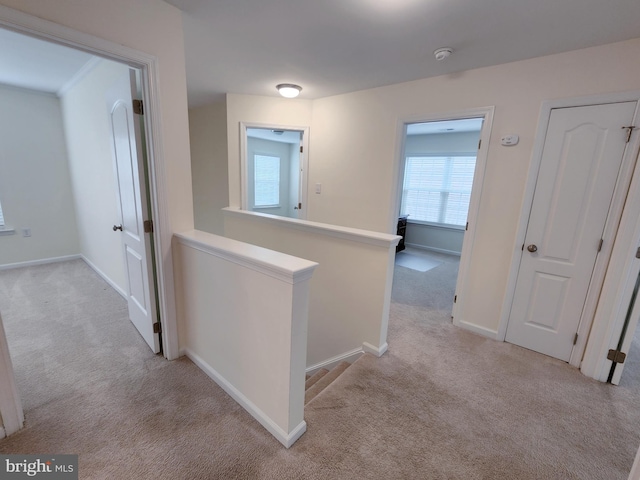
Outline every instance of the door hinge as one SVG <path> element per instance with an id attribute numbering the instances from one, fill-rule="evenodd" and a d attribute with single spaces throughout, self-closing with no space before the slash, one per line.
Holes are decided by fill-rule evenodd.
<path id="1" fill-rule="evenodd" d="M 574 345 L 578 344 L 577 343 L 578 337 L 579 336 L 577 332 L 574 337 L 573 344 Z"/>
<path id="2" fill-rule="evenodd" d="M 627 134 L 626 143 L 629 143 L 633 130 L 637 128 L 636 126 L 623 126 L 622 129 L 626 129 L 628 130 Z"/>
<path id="3" fill-rule="evenodd" d="M 623 364 L 626 358 L 626 354 L 618 350 L 614 350 L 612 349 L 608 351 L 607 359 L 615 363 Z"/>
<path id="4" fill-rule="evenodd" d="M 303 153 L 303 147 L 301 144 L 300 149 L 300 153 Z"/>
<path id="5" fill-rule="evenodd" d="M 457 303 L 457 295 L 454 295 L 454 303 Z"/>
<path id="6" fill-rule="evenodd" d="M 133 99 L 132 104 L 133 102 L 133 110 L 134 114 L 140 115 L 144 115 L 144 110 L 143 101 L 139 99 Z"/>
<path id="7" fill-rule="evenodd" d="M 161 327 L 161 326 L 160 322 L 157 322 L 153 324 L 153 332 L 154 334 L 158 334 L 162 332 Z"/>
<path id="8" fill-rule="evenodd" d="M 147 233 L 151 233 L 154 231 L 153 228 L 153 224 L 152 220 L 145 220 L 143 224 L 144 226 L 144 232 Z"/>
<path id="9" fill-rule="evenodd" d="M 602 239 L 600 239 L 598 247 L 597 252 L 600 252 L 602 249 L 603 244 L 604 240 Z"/>
<path id="10" fill-rule="evenodd" d="M 478 145 L 478 150 L 480 150 L 481 146 L 481 140 L 480 138 Z"/>
<path id="11" fill-rule="evenodd" d="M 465 231 L 468 231 L 469 223 L 470 222 L 466 222 Z"/>

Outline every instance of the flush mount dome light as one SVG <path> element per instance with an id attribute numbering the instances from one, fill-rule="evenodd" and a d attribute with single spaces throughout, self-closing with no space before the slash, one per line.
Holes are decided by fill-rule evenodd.
<path id="1" fill-rule="evenodd" d="M 280 84 L 275 87 L 283 97 L 289 98 L 293 98 L 297 97 L 302 89 L 300 86 L 293 84 Z"/>

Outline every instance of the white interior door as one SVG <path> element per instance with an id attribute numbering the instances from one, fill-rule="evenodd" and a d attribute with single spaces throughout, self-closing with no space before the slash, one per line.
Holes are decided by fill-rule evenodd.
<path id="1" fill-rule="evenodd" d="M 140 125 L 139 119 L 133 111 L 133 99 L 136 91 L 135 70 L 130 70 L 129 75 L 123 77 L 108 91 L 107 98 L 112 136 L 113 151 L 117 175 L 121 216 L 121 223 L 114 226 L 114 231 L 121 236 L 128 280 L 128 306 L 130 319 L 154 353 L 160 352 L 159 330 L 153 326 L 158 322 L 156 305 L 151 238 L 150 233 L 145 233 L 145 220 L 149 219 L 145 182 L 145 176 Z"/>
<path id="2" fill-rule="evenodd" d="M 622 128 L 631 124 L 637 102 L 620 103 L 557 109 L 552 109 L 526 235 L 506 337 L 506 341 L 564 360 L 569 360 L 585 303 L 600 244 L 626 146 L 627 131 Z"/>

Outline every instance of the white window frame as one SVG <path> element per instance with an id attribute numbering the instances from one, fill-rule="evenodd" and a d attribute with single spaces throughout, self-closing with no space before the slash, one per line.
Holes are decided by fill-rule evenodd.
<path id="1" fill-rule="evenodd" d="M 247 129 L 255 128 L 264 129 L 287 130 L 301 132 L 302 138 L 301 145 L 303 149 L 300 160 L 300 167 L 302 171 L 300 185 L 299 200 L 303 207 L 298 210 L 298 219 L 305 220 L 307 214 L 308 188 L 308 173 L 309 163 L 308 158 L 309 146 L 310 128 L 305 126 L 300 126 L 250 122 L 239 121 L 240 137 L 240 183 L 241 203 L 240 208 L 243 210 L 252 210 L 249 198 L 249 165 L 250 157 L 247 153 Z"/>

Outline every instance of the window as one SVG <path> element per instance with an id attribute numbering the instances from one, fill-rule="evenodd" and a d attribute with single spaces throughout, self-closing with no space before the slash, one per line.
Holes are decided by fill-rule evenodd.
<path id="1" fill-rule="evenodd" d="M 263 155 L 254 155 L 254 190 L 255 194 L 254 207 L 274 207 L 279 206 L 280 200 L 280 158 L 278 157 Z"/>
<path id="2" fill-rule="evenodd" d="M 475 168 L 476 156 L 411 156 L 406 158 L 402 200 L 402 214 L 409 214 L 409 220 L 423 222 L 464 227 L 466 223 Z"/>

